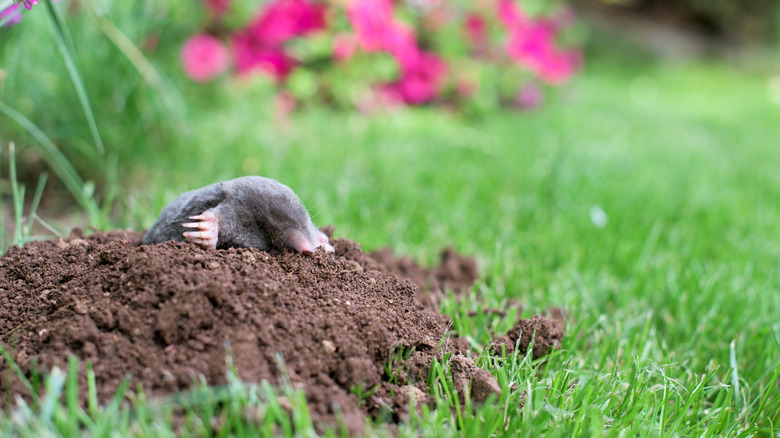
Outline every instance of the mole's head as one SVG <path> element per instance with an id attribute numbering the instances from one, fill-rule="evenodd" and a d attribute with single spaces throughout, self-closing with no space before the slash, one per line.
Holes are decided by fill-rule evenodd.
<path id="1" fill-rule="evenodd" d="M 285 185 L 273 180 L 263 178 L 258 180 L 250 180 L 251 184 L 240 186 L 235 194 L 236 208 L 242 210 L 241 214 L 242 220 L 246 228 L 244 232 L 263 237 L 271 247 L 279 249 L 289 248 L 302 253 L 310 254 L 315 252 L 317 247 L 323 246 L 328 252 L 333 250 L 329 244 L 326 236 L 315 228 L 307 211 L 293 191 Z"/>

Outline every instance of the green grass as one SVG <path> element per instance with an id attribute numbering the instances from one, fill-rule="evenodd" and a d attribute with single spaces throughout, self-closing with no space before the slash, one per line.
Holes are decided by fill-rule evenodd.
<path id="1" fill-rule="evenodd" d="M 513 321 L 469 310 L 503 306 L 514 297 L 524 304 L 523 317 L 554 307 L 564 307 L 571 317 L 562 348 L 544 363 L 517 356 L 498 358 L 483 353 L 477 363 L 494 373 L 504 390 L 501 397 L 479 407 L 468 400 L 461 409 L 446 362 L 435 364 L 429 377 L 438 402 L 399 427 L 400 436 L 780 436 L 780 203 L 779 108 L 768 100 L 766 76 L 741 73 L 721 64 L 633 64 L 627 67 L 600 54 L 590 59 L 588 70 L 569 87 L 550 97 L 550 104 L 535 113 L 492 113 L 477 121 L 424 110 L 369 117 L 306 108 L 288 125 L 276 123 L 268 107 L 268 86 L 228 80 L 201 89 L 183 80 L 172 63 L 164 69 L 190 106 L 185 111 L 162 104 L 128 61 L 109 93 L 110 82 L 85 81 L 108 154 L 116 153 L 121 164 L 118 174 L 125 188 L 119 215 L 108 218 L 114 226 L 148 227 L 162 206 L 184 190 L 250 173 L 273 177 L 292 187 L 315 216 L 315 224 L 335 224 L 337 236 L 355 239 L 368 249 L 389 245 L 426 263 L 433 263 L 444 245 L 479 258 L 482 275 L 469 301 L 444 300 L 443 309 L 454 318 L 454 329 L 479 346 Z M 38 435 L 44 431 L 66 436 L 81 429 L 92 435 L 173 436 L 173 411 L 187 412 L 184 429 L 197 436 L 210 435 L 212 417 L 222 425 L 221 433 L 248 436 L 271 430 L 284 435 L 313 433 L 303 400 L 288 389 L 231 382 L 227 387 L 198 389 L 162 400 L 151 400 L 134 391 L 130 408 L 102 400 L 86 410 L 51 395 L 65 394 L 73 384 L 66 371 L 43 380 L 50 396 L 0 418 L 0 434 Z M 76 144 L 71 161 L 99 163 L 87 124 L 73 125 L 32 105 L 42 94 L 23 96 L 24 84 L 3 90 L 0 99 L 40 125 L 62 128 L 48 133 L 56 143 Z M 96 74 L 89 66 L 112 46 L 105 40 L 92 51 L 79 52 L 85 77 Z M 48 90 L 80 108 L 66 73 Z M 280 412 L 279 393 L 293 401 L 293 420 Z M 91 31 L 73 28 L 75 42 Z M 175 58 L 165 51 L 153 65 Z M 132 36 L 134 31 L 120 20 L 116 25 Z M 111 101 L 131 115 L 117 116 Z"/>
<path id="2" fill-rule="evenodd" d="M 779 109 L 770 103 L 763 78 L 745 76 L 718 65 L 658 65 L 626 70 L 596 64 L 547 108 L 533 114 L 494 114 L 478 122 L 421 111 L 371 118 L 314 110 L 303 114 L 287 129 L 272 128 L 261 115 L 248 116 L 256 105 L 251 96 L 224 100 L 215 108 L 194 115 L 191 153 L 160 170 L 142 169 L 150 183 L 137 194 L 138 204 L 154 207 L 136 209 L 137 224 L 148 225 L 158 210 L 181 190 L 246 173 L 269 175 L 291 185 L 315 212 L 317 224 L 336 224 L 336 234 L 358 240 L 368 249 L 390 244 L 398 251 L 431 263 L 445 244 L 480 258 L 483 273 L 477 298 L 465 302 L 445 301 L 445 310 L 455 317 L 455 329 L 481 345 L 489 339 L 489 329 L 506 330 L 510 321 L 466 315 L 481 306 L 501 307 L 511 297 L 525 304 L 525 317 L 554 305 L 566 308 L 573 319 L 563 349 L 536 374 L 528 364 L 510 371 L 488 358 L 482 363 L 500 377 L 505 388 L 517 383 L 522 389 L 474 413 L 468 431 L 487 425 L 479 419 L 492 414 L 501 416 L 501 429 L 525 434 L 568 435 L 777 435 L 780 406 L 780 300 L 777 261 L 780 254 L 778 197 L 780 156 L 773 139 L 780 138 Z M 433 415 L 432 435 L 454 432 L 465 423 L 442 406 Z M 603 228 L 595 224 L 590 212 L 603 210 L 609 220 Z M 522 394 L 532 394 L 531 402 L 519 409 Z"/>

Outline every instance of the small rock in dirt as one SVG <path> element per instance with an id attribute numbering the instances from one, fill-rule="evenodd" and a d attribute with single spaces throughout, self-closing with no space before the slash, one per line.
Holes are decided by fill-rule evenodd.
<path id="1" fill-rule="evenodd" d="M 252 253 L 248 251 L 244 251 L 242 254 L 242 261 L 247 264 L 252 264 L 256 262 L 256 258 L 255 257 Z"/>
<path id="2" fill-rule="evenodd" d="M 333 354 L 336 350 L 336 346 L 331 341 L 327 340 L 323 340 L 322 343 L 323 349 L 325 353 L 329 355 Z"/>

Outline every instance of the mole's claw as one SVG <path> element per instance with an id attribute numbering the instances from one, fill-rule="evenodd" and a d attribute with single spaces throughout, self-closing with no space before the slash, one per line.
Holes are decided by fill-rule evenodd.
<path id="1" fill-rule="evenodd" d="M 329 243 L 325 243 L 321 245 L 325 250 L 327 252 L 335 252 L 335 250 L 333 246 Z"/>
<path id="2" fill-rule="evenodd" d="M 327 235 L 322 232 L 318 230 L 315 239 L 315 243 L 316 247 L 323 247 L 326 252 L 334 252 L 335 250 L 333 246 L 329 243 L 329 239 Z"/>
<path id="3" fill-rule="evenodd" d="M 208 210 L 199 215 L 189 217 L 189 219 L 195 220 L 200 222 L 183 223 L 182 226 L 186 228 L 191 228 L 195 230 L 186 231 L 182 234 L 188 242 L 195 244 L 204 248 L 216 248 L 219 234 L 219 217 L 213 212 Z"/>

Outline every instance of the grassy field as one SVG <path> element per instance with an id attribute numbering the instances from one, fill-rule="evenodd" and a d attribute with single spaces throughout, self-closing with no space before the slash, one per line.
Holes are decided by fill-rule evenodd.
<path id="1" fill-rule="evenodd" d="M 482 346 L 492 331 L 504 331 L 512 324 L 483 315 L 468 316 L 469 310 L 503 306 L 512 297 L 524 303 L 523 317 L 561 306 L 571 315 L 563 347 L 542 365 L 519 356 L 502 359 L 483 354 L 478 363 L 496 375 L 505 392 L 498 401 L 456 410 L 445 386 L 437 386 L 438 405 L 399 427 L 400 436 L 602 436 L 780 436 L 780 171 L 780 109 L 768 97 L 766 78 L 740 73 L 720 64 L 643 64 L 625 68 L 606 58 L 595 62 L 569 87 L 550 97 L 549 105 L 532 113 L 494 113 L 477 120 L 423 110 L 368 117 L 306 108 L 288 123 L 277 123 L 267 108 L 267 89 L 237 82 L 223 82 L 207 93 L 182 95 L 193 102 L 173 136 L 143 140 L 143 133 L 130 126 L 127 141 L 145 142 L 120 154 L 124 214 L 111 218 L 111 227 L 149 227 L 161 208 L 181 191 L 245 174 L 270 176 L 294 188 L 320 225 L 334 224 L 337 236 L 352 238 L 369 250 L 388 245 L 425 263 L 433 263 L 443 246 L 477 256 L 483 273 L 470 300 L 445 302 L 444 310 L 454 317 L 455 330 Z M 192 435 L 209 435 L 214 411 L 224 426 L 220 433 L 250 436 L 276 426 L 281 433 L 313 434 L 300 395 L 284 388 L 297 413 L 290 421 L 270 388 L 233 382 L 225 388 L 203 389 L 167 400 L 139 400 L 131 409 L 112 404 L 83 411 L 72 403 L 61 405 L 51 396 L 37 406 L 0 417 L 0 433 L 36 436 L 43 431 L 66 436 L 82 427 L 94 435 L 172 435 L 171 410 L 185 405 Z M 73 380 L 57 372 L 48 380 L 52 394 L 67 393 Z M 267 423 L 246 422 L 243 408 L 261 404 Z"/>

